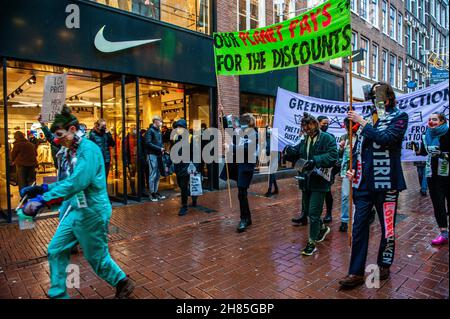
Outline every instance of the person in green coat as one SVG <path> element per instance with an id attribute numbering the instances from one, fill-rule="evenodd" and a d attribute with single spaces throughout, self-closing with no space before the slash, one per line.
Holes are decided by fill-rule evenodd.
<path id="1" fill-rule="evenodd" d="M 302 206 L 305 210 L 305 214 L 309 217 L 310 224 L 309 231 L 309 240 L 306 246 L 302 251 L 303 255 L 311 256 L 316 250 L 316 243 L 323 241 L 330 231 L 329 227 L 324 225 L 321 218 L 322 211 L 326 193 L 330 191 L 331 181 L 331 171 L 338 159 L 338 153 L 335 140 L 333 136 L 319 129 L 319 124 L 316 118 L 308 113 L 304 113 L 301 123 L 301 129 L 305 137 L 296 146 L 287 146 L 284 151 L 286 160 L 293 162 L 299 170 L 299 186 L 302 191 Z"/>
<path id="2" fill-rule="evenodd" d="M 107 232 L 112 210 L 106 189 L 106 184 L 104 164 L 102 153 L 98 146 L 91 141 L 82 137 L 77 118 L 63 109 L 62 114 L 57 114 L 50 130 L 56 137 L 54 142 L 68 148 L 65 158 L 64 168 L 70 174 L 64 179 L 52 184 L 30 187 L 20 195 L 32 197 L 24 207 L 24 213 L 30 216 L 35 216 L 42 208 L 61 204 L 65 206 L 70 206 L 70 210 L 62 217 L 59 225 L 48 247 L 48 255 L 51 285 L 48 294 L 50 298 L 68 298 L 66 283 L 66 269 L 70 261 L 70 251 L 73 246 L 79 243 L 87 260 L 98 276 L 116 288 L 116 298 L 127 298 L 134 289 L 134 284 L 112 259 L 109 253 Z"/>

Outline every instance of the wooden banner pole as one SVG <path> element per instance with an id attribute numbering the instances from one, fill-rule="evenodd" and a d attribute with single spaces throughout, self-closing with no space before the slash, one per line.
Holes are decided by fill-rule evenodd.
<path id="1" fill-rule="evenodd" d="M 353 208 L 353 192 L 352 181 L 350 181 L 349 186 L 349 213 L 348 232 L 348 236 L 349 246 L 353 245 L 352 244 L 352 240 Z M 349 128 L 348 132 L 349 142 L 349 170 L 352 171 L 353 151 L 353 122 L 349 119 Z M 349 62 L 349 111 L 353 111 L 353 107 L 352 103 L 353 101 L 352 78 L 352 70 L 353 72 L 352 63 L 352 55 L 350 55 Z"/>

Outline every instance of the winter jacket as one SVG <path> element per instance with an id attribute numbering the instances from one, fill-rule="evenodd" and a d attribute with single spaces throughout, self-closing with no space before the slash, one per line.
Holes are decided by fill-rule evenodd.
<path id="1" fill-rule="evenodd" d="M 105 163 L 110 163 L 111 161 L 111 156 L 110 147 L 114 147 L 115 146 L 115 142 L 111 134 L 112 133 L 100 133 L 93 129 L 90 133 L 89 138 L 90 140 L 100 147 L 104 160 Z"/>
<path id="2" fill-rule="evenodd" d="M 401 191 L 406 189 L 406 185 L 401 164 L 401 154 L 402 144 L 408 125 L 408 115 L 395 108 L 389 112 L 384 120 L 380 119 L 373 125 L 369 123 L 365 125 L 358 135 L 361 135 L 356 142 L 353 151 L 353 168 L 357 171 L 358 149 L 360 149 L 362 162 L 361 181 L 358 190 L 385 192 L 391 190 Z"/>
<path id="3" fill-rule="evenodd" d="M 145 139 L 146 153 L 148 154 L 160 156 L 162 155 L 161 148 L 163 148 L 162 134 L 159 128 L 158 128 L 152 124 L 151 124 L 145 135 Z"/>
<path id="4" fill-rule="evenodd" d="M 30 142 L 23 137 L 18 137 L 13 144 L 13 148 L 11 154 L 11 162 L 18 166 L 26 166 L 33 167 L 38 165 L 37 158 L 37 152 L 34 144 Z"/>
<path id="5" fill-rule="evenodd" d="M 439 141 L 439 150 L 444 153 L 449 153 L 450 145 L 450 128 L 444 135 L 440 136 Z M 431 157 L 431 172 L 432 176 L 438 176 L 438 171 L 439 157 Z M 425 156 L 429 155 L 423 141 L 425 134 L 422 138 L 422 140 L 418 154 L 419 155 Z"/>
<path id="6" fill-rule="evenodd" d="M 310 159 L 315 161 L 315 168 L 332 168 L 338 160 L 338 150 L 336 146 L 336 142 L 334 137 L 328 133 L 319 131 L 315 144 L 311 147 L 309 157 L 307 157 L 307 147 L 310 137 L 308 136 L 300 141 L 301 142 L 294 146 L 289 146 L 285 148 L 285 156 L 286 160 L 295 163 L 300 159 L 304 159 L 306 160 Z M 314 171 L 309 174 L 298 174 L 304 176 L 305 180 L 299 183 L 300 189 L 309 191 L 324 192 L 329 192 L 331 183 Z"/>

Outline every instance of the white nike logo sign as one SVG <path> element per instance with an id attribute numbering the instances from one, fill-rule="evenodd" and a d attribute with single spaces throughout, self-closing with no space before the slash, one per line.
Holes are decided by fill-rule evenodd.
<path id="1" fill-rule="evenodd" d="M 123 41 L 113 42 L 106 40 L 103 34 L 103 31 L 105 27 L 104 25 L 98 32 L 95 37 L 94 44 L 96 48 L 100 51 L 105 53 L 109 53 L 118 51 L 138 46 L 146 44 L 153 42 L 159 41 L 162 39 L 137 40 L 133 41 Z"/>

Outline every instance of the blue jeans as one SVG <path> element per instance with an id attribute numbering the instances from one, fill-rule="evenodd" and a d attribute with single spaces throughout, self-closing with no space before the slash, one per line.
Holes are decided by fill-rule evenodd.
<path id="1" fill-rule="evenodd" d="M 158 156 L 150 154 L 149 154 L 147 158 L 147 160 L 149 168 L 149 190 L 150 194 L 153 194 L 158 192 L 160 173 L 158 163 Z"/>
<path id="2" fill-rule="evenodd" d="M 348 178 L 347 177 L 343 177 L 341 188 L 341 222 L 346 223 L 348 223 L 349 219 L 349 202 L 350 182 Z"/>
<path id="3" fill-rule="evenodd" d="M 425 176 L 425 166 L 415 166 L 417 167 L 417 171 L 419 179 L 419 181 L 421 188 L 421 192 L 426 192 L 427 190 L 427 179 Z"/>

